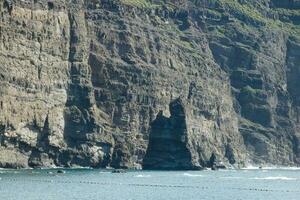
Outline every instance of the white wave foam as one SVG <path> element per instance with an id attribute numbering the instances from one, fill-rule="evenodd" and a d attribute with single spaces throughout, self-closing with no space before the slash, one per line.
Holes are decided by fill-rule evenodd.
<path id="1" fill-rule="evenodd" d="M 146 175 L 138 174 L 140 175 L 136 175 L 135 177 L 140 178 L 148 178 L 152 176 L 150 175 Z"/>
<path id="2" fill-rule="evenodd" d="M 259 169 L 259 166 L 254 165 L 250 164 L 247 164 L 247 166 L 240 169 L 244 170 L 248 170 Z"/>
<path id="3" fill-rule="evenodd" d="M 289 167 L 285 166 L 277 166 L 273 165 L 267 166 L 250 165 L 246 166 L 248 167 L 242 168 L 240 169 L 247 170 L 256 170 L 260 169 L 261 171 L 261 169 L 266 170 L 300 170 L 300 167 L 296 167 L 292 166 Z"/>
<path id="4" fill-rule="evenodd" d="M 193 177 L 202 177 L 204 175 L 196 174 L 185 173 L 182 175 L 186 176 Z"/>
<path id="5" fill-rule="evenodd" d="M 260 180 L 297 180 L 297 178 L 293 178 L 282 176 L 278 176 L 274 177 L 256 177 L 251 179 Z"/>

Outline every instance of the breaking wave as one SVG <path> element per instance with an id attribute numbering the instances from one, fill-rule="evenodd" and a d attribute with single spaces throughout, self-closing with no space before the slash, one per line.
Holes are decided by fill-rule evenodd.
<path id="1" fill-rule="evenodd" d="M 241 169 L 246 170 L 259 170 L 257 169 L 264 170 L 300 170 L 300 167 L 296 167 L 290 166 L 292 167 L 278 166 L 259 166 L 253 165 L 249 165 L 246 167 Z"/>
<path id="2" fill-rule="evenodd" d="M 202 177 L 204 175 L 196 174 L 185 173 L 182 175 L 186 176 L 191 177 Z"/>
<path id="3" fill-rule="evenodd" d="M 282 176 L 276 176 L 272 177 L 256 177 L 251 179 L 260 180 L 299 180 L 297 178 L 293 178 Z"/>
<path id="4" fill-rule="evenodd" d="M 136 175 L 135 177 L 140 178 L 148 178 L 152 176 L 150 175 L 146 175 L 138 174 L 140 175 Z"/>

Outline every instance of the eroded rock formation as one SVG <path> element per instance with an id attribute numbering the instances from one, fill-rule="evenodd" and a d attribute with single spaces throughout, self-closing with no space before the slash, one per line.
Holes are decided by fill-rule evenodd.
<path id="1" fill-rule="evenodd" d="M 77 166 L 131 168 L 162 169 L 197 169 L 208 166 L 212 153 L 226 165 L 243 166 L 248 163 L 257 164 L 299 165 L 300 114 L 299 85 L 300 79 L 299 1 L 253 0 L 249 1 L 239 0 L 156 1 L 140 0 L 136 1 L 122 0 L 60 0 L 54 1 L 40 0 L 0 1 L 0 167 L 28 167 Z"/>
<path id="2" fill-rule="evenodd" d="M 159 112 L 156 118 L 152 123 L 149 138 L 149 142 L 146 155 L 143 161 L 143 169 L 158 169 L 173 170 L 184 169 L 188 170 L 192 169 L 196 169 L 196 165 L 192 163 L 192 154 L 188 148 L 187 143 L 188 137 L 188 133 L 186 117 L 186 112 L 184 104 L 180 98 L 170 103 L 170 118 L 163 116 L 163 111 Z"/>

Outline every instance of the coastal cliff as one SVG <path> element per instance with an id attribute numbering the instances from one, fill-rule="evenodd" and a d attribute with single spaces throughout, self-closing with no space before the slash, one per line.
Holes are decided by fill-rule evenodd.
<path id="1" fill-rule="evenodd" d="M 249 164 L 290 165 L 300 165 L 300 0 L 179 0 L 153 1 L 143 0 L 24 0 L 20 1 L 0 0 L 0 167 L 16 168 L 37 167 L 99 167 L 161 169 L 199 169 L 209 166 L 210 157 L 214 154 L 225 166 L 243 167 Z"/>

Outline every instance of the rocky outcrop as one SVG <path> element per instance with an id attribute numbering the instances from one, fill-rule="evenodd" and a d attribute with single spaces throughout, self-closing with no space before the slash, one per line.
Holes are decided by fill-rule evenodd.
<path id="1" fill-rule="evenodd" d="M 236 0 L 162 1 L 133 0 L 107 1 L 60 0 L 56 1 L 38 0 L 11 1 L 0 0 L 0 167 L 45 167 L 60 166 L 71 167 L 78 166 L 128 168 L 163 169 L 198 169 L 209 166 L 212 155 L 226 166 L 243 166 L 249 163 L 264 164 L 299 165 L 299 127 L 300 92 L 297 85 L 299 81 L 299 17 L 298 1 L 253 0 L 249 1 Z"/>
<path id="2" fill-rule="evenodd" d="M 186 113 L 185 108 L 183 102 L 179 99 L 178 99 L 170 103 L 170 118 L 164 117 L 162 111 L 158 113 L 156 119 L 152 122 L 151 127 L 149 138 L 149 142 L 146 155 L 143 161 L 143 169 L 158 169 L 173 170 L 184 169 L 188 170 L 193 169 L 197 169 L 196 165 L 192 163 L 192 154 L 188 148 L 187 144 L 188 136 L 187 124 L 186 119 Z"/>

